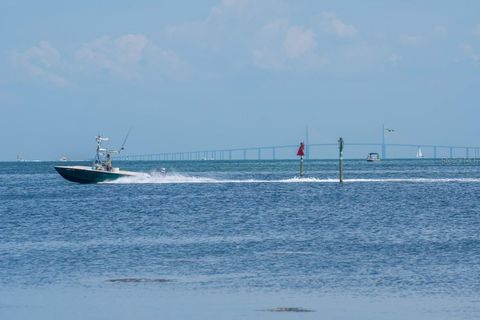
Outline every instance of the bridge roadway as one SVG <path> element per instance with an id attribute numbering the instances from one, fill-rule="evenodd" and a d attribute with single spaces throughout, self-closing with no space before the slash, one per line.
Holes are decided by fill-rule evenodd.
<path id="1" fill-rule="evenodd" d="M 289 149 L 291 150 L 289 157 L 281 157 L 281 159 L 291 159 L 295 158 L 295 152 L 299 145 L 295 145 L 284 145 L 225 149 L 208 150 L 181 152 L 170 152 L 149 154 L 121 155 L 115 156 L 116 160 L 132 161 L 165 160 L 163 161 L 186 160 L 250 160 L 254 159 L 259 160 L 277 160 L 279 151 Z M 458 157 L 458 151 L 462 153 L 462 158 L 479 158 L 480 154 L 480 147 L 421 144 L 395 144 L 369 143 L 345 143 L 345 151 L 350 147 L 368 147 L 372 148 L 379 147 L 383 150 L 382 158 L 387 159 L 386 150 L 394 148 L 421 148 L 424 152 L 427 151 L 431 154 L 430 158 L 437 159 L 440 151 L 447 152 L 448 158 Z M 308 159 L 311 152 L 315 149 L 326 147 L 338 147 L 337 143 L 322 143 L 318 144 L 309 144 L 307 147 L 306 158 Z"/>

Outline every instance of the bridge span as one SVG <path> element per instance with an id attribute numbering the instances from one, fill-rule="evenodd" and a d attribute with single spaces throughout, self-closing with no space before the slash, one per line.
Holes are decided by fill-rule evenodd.
<path id="1" fill-rule="evenodd" d="M 181 160 L 186 161 L 209 160 L 265 160 L 288 159 L 295 159 L 296 151 L 299 145 L 297 144 L 289 145 L 261 146 L 254 147 L 221 149 L 212 149 L 193 151 L 167 152 L 158 153 L 123 155 L 115 156 L 115 160 L 134 161 L 147 161 L 152 160 L 175 161 Z M 425 158 L 437 159 L 440 158 L 480 158 L 480 147 L 468 146 L 435 145 L 427 144 L 401 144 L 367 143 L 350 143 L 346 142 L 344 154 L 346 158 L 364 158 L 368 153 L 373 152 L 381 153 L 383 159 L 387 159 L 387 149 L 389 158 L 416 158 L 419 149 Z M 318 143 L 306 145 L 306 159 L 333 159 L 337 157 L 338 151 L 338 143 Z"/>

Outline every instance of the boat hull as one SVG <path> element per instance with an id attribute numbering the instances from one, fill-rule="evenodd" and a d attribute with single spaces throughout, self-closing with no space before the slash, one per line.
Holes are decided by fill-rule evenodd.
<path id="1" fill-rule="evenodd" d="M 95 170 L 90 167 L 76 166 L 55 166 L 55 170 L 64 178 L 69 181 L 78 183 L 87 184 L 96 183 L 115 180 L 124 177 L 129 177 L 136 176 L 136 173 L 127 171 L 111 172 L 107 171 Z"/>

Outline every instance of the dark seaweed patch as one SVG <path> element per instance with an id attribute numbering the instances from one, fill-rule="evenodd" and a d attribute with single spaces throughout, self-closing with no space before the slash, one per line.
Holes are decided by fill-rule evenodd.
<path id="1" fill-rule="evenodd" d="M 278 308 L 274 308 L 265 310 L 265 311 L 274 312 L 314 312 L 314 310 L 307 309 L 298 307 L 276 307 Z"/>
<path id="2" fill-rule="evenodd" d="M 107 280 L 108 282 L 117 283 L 160 283 L 171 282 L 174 280 L 159 278 L 119 278 L 117 279 L 111 279 Z"/>

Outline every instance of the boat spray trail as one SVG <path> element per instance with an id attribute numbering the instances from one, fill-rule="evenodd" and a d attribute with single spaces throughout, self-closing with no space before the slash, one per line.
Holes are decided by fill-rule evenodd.
<path id="1" fill-rule="evenodd" d="M 153 172 L 149 173 L 144 173 L 136 176 L 128 177 L 123 177 L 116 180 L 102 182 L 106 184 L 224 184 L 233 183 L 237 184 L 246 183 L 333 183 L 338 182 L 338 178 L 303 177 L 295 177 L 280 179 L 228 179 L 186 174 L 178 173 L 170 173 L 166 174 L 158 172 Z M 419 177 L 415 178 L 366 178 L 346 179 L 342 180 L 346 183 L 480 183 L 480 178 L 426 178 Z"/>

